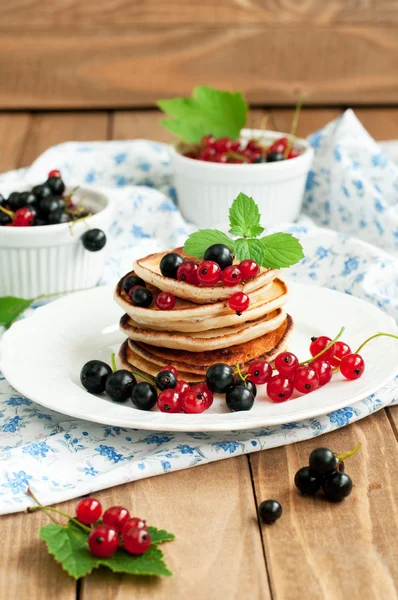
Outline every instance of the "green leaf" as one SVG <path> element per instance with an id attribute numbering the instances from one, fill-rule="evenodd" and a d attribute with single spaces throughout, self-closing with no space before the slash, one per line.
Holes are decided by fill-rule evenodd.
<path id="1" fill-rule="evenodd" d="M 67 526 L 52 524 L 41 527 L 39 537 L 46 542 L 49 551 L 68 574 L 77 579 L 91 573 L 93 569 L 104 566 L 116 572 L 134 575 L 159 576 L 170 576 L 171 574 L 164 561 L 162 552 L 157 548 L 157 544 L 175 539 L 173 534 L 152 527 L 148 528 L 152 539 L 152 543 L 149 549 L 141 556 L 133 556 L 122 549 L 118 549 L 116 553 L 107 558 L 97 558 L 90 553 L 87 542 L 88 534 L 79 527 L 70 521 Z"/>
<path id="2" fill-rule="evenodd" d="M 0 297 L 0 326 L 5 326 L 3 327 L 9 328 L 12 324 L 15 321 L 30 307 L 37 298 L 31 299 L 25 299 L 9 296 L 5 297 Z"/>
<path id="3" fill-rule="evenodd" d="M 198 258 L 202 259 L 206 251 L 211 245 L 219 243 L 224 244 L 232 250 L 233 250 L 234 244 L 233 240 L 224 233 L 218 230 L 203 229 L 191 234 L 190 234 L 185 243 L 184 248 L 185 253 Z"/>
<path id="4" fill-rule="evenodd" d="M 251 259 L 255 261 L 259 266 L 264 266 L 263 261 L 264 263 L 265 253 L 264 248 L 260 240 L 256 239 L 246 238 L 242 238 L 235 240 L 234 247 L 235 253 L 238 260 L 241 261 L 247 259 Z"/>
<path id="5" fill-rule="evenodd" d="M 249 197 L 245 193 L 240 193 L 234 201 L 229 212 L 230 228 L 229 232 L 233 235 L 244 237 L 256 237 L 264 231 L 264 228 L 260 226 L 260 215 L 258 207 L 253 198 Z"/>
<path id="6" fill-rule="evenodd" d="M 259 240 L 262 244 L 265 251 L 264 261 L 262 266 L 266 266 L 268 268 L 287 268 L 300 261 L 304 256 L 303 249 L 298 239 L 291 234 L 278 232 L 264 237 Z"/>
<path id="7" fill-rule="evenodd" d="M 221 91 L 205 86 L 198 86 L 194 90 L 191 98 L 178 98 L 167 100 L 160 100 L 157 104 L 164 112 L 174 118 L 162 120 L 163 126 L 189 143 L 199 143 L 204 135 L 211 134 L 217 138 L 226 137 L 233 139 L 238 139 L 241 131 L 246 122 L 247 114 L 247 105 L 241 93 Z"/>

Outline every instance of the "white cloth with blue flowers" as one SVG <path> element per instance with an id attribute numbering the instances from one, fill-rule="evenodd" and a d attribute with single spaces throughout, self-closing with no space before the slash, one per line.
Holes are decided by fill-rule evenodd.
<path id="1" fill-rule="evenodd" d="M 0 375 L 0 514 L 22 510 L 31 503 L 25 492 L 29 484 L 43 503 L 51 504 L 126 482 L 302 440 L 334 430 L 395 402 L 398 391 L 398 380 L 394 380 L 376 394 L 354 405 L 316 419 L 250 431 L 223 433 L 157 433 L 100 425 L 71 418 L 46 410 L 15 392 Z M 298 224 L 283 228 L 299 235 L 305 248 L 306 259 L 290 270 L 290 276 L 308 284 L 327 286 L 366 299 L 398 318 L 398 261 L 382 250 L 346 235 L 353 234 L 389 250 L 396 250 L 398 242 L 398 215 L 397 208 L 398 168 L 364 130 L 351 111 L 347 111 L 342 117 L 310 137 L 316 151 L 315 163 L 308 179 L 304 209 L 311 218 L 303 216 Z M 60 168 L 67 182 L 105 187 L 117 201 L 118 213 L 112 226 L 104 282 L 115 281 L 131 267 L 133 258 L 150 252 L 180 244 L 192 228 L 185 223 L 176 206 L 167 146 L 147 141 L 68 143 L 49 149 L 30 168 L 0 176 L 0 191 L 3 182 L 32 183 L 42 180 L 51 168 Z M 341 233 L 317 228 L 312 219 L 318 224 L 336 229 Z"/>

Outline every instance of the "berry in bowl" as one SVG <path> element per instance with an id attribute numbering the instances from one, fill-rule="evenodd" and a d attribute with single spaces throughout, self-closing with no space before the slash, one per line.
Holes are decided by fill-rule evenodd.
<path id="1" fill-rule="evenodd" d="M 307 176 L 313 160 L 313 150 L 307 141 L 295 137 L 300 105 L 297 106 L 290 134 L 259 129 L 245 129 L 247 118 L 247 105 L 241 93 L 222 92 L 208 87 L 196 87 L 191 97 L 160 101 L 158 105 L 164 112 L 172 117 L 161 121 L 167 129 L 180 137 L 180 141 L 171 149 L 171 160 L 174 169 L 179 208 L 186 219 L 202 227 L 225 226 L 231 197 L 243 192 L 248 196 L 256 198 L 265 225 L 270 228 L 280 222 L 293 221 L 299 216 Z"/>
<path id="2" fill-rule="evenodd" d="M 108 197 L 94 190 L 79 188 L 71 189 L 66 186 L 59 171 L 55 170 L 49 173 L 46 181 L 28 188 L 16 190 L 8 185 L 0 187 L 0 268 L 2 275 L 0 279 L 0 296 L 16 296 L 26 298 L 35 298 L 42 295 L 60 293 L 95 286 L 101 278 L 105 255 L 106 235 L 112 219 L 113 207 Z"/>

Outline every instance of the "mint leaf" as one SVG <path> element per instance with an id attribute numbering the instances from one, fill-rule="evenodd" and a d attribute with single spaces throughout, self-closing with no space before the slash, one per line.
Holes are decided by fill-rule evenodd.
<path id="1" fill-rule="evenodd" d="M 256 237 L 264 231 L 264 228 L 260 226 L 260 215 L 258 207 L 253 198 L 249 197 L 245 193 L 240 193 L 234 201 L 229 211 L 230 228 L 229 232 L 230 234 L 242 237 Z"/>
<path id="2" fill-rule="evenodd" d="M 246 238 L 242 238 L 235 240 L 234 247 L 235 253 L 238 260 L 241 261 L 247 259 L 251 259 L 255 261 L 259 266 L 264 266 L 265 251 L 263 245 L 260 240 L 256 239 Z"/>
<path id="3" fill-rule="evenodd" d="M 264 248 L 265 254 L 264 260 L 262 266 L 265 266 L 269 268 L 286 268 L 300 261 L 304 256 L 303 249 L 298 239 L 291 234 L 278 232 L 264 237 L 259 240 Z"/>
<path id="4" fill-rule="evenodd" d="M 151 545 L 143 555 L 139 556 L 133 556 L 122 550 L 117 550 L 117 552 L 108 558 L 97 559 L 98 565 L 106 566 L 114 572 L 123 573 L 134 575 L 159 576 L 171 576 L 172 574 L 167 567 L 163 559 L 163 553 L 155 545 Z"/>
<path id="5" fill-rule="evenodd" d="M 154 527 L 153 527 L 148 526 L 148 531 L 151 537 L 152 544 L 158 544 L 175 540 L 175 535 L 168 532 L 164 530 L 160 530 Z"/>
<path id="6" fill-rule="evenodd" d="M 5 328 L 9 328 L 16 319 L 20 316 L 32 305 L 36 298 L 32 299 L 25 299 L 9 296 L 5 297 L 0 297 L 0 326 L 4 326 Z"/>
<path id="7" fill-rule="evenodd" d="M 206 251 L 211 245 L 219 243 L 224 244 L 232 250 L 233 250 L 234 244 L 233 240 L 224 233 L 218 230 L 203 229 L 191 234 L 190 234 L 185 243 L 184 248 L 185 253 L 198 258 L 202 259 Z"/>
<path id="8" fill-rule="evenodd" d="M 165 128 L 182 138 L 186 143 L 199 143 L 204 135 L 211 134 L 217 138 L 226 137 L 233 139 L 238 139 L 241 131 L 246 122 L 247 114 L 247 105 L 241 93 L 221 91 L 205 86 L 198 86 L 194 90 L 191 98 L 177 98 L 169 100 L 160 100 L 157 104 L 164 112 L 174 118 L 162 120 L 162 124 Z"/>

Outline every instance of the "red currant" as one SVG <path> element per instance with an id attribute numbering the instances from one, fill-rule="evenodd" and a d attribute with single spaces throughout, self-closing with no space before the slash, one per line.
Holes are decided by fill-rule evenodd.
<path id="1" fill-rule="evenodd" d="M 227 163 L 228 161 L 228 157 L 224 154 L 216 154 L 216 156 L 214 158 L 214 162 L 221 163 Z"/>
<path id="2" fill-rule="evenodd" d="M 199 283 L 205 286 L 212 286 L 216 284 L 220 280 L 221 276 L 221 269 L 219 265 L 213 261 L 204 261 L 199 265 L 198 272 L 198 277 Z"/>
<path id="3" fill-rule="evenodd" d="M 252 152 L 260 152 L 261 154 L 261 148 L 256 140 L 249 140 L 249 141 L 247 144 L 246 149 L 251 151 Z"/>
<path id="4" fill-rule="evenodd" d="M 245 259 L 247 260 L 242 261 L 238 266 L 242 276 L 242 280 L 246 281 L 252 278 L 254 278 L 258 275 L 260 270 L 259 267 L 255 261 L 249 259 Z"/>
<path id="5" fill-rule="evenodd" d="M 319 382 L 319 386 L 322 386 L 326 384 L 331 380 L 332 376 L 332 368 L 329 362 L 324 359 L 322 355 L 310 363 L 311 368 L 315 370 L 318 376 Z"/>
<path id="6" fill-rule="evenodd" d="M 207 147 L 209 148 L 214 147 L 216 140 L 213 135 L 205 135 L 207 136 L 203 136 L 200 143 L 201 147 Z"/>
<path id="7" fill-rule="evenodd" d="M 157 406 L 161 412 L 178 413 L 181 411 L 182 405 L 182 399 L 179 393 L 174 389 L 169 388 L 160 392 L 157 401 Z"/>
<path id="8" fill-rule="evenodd" d="M 296 390 L 304 394 L 307 394 L 316 389 L 319 385 L 319 380 L 317 372 L 310 366 L 299 366 L 295 373 L 294 380 L 294 386 Z"/>
<path id="9" fill-rule="evenodd" d="M 248 379 L 253 383 L 257 385 L 266 383 L 270 379 L 272 375 L 272 367 L 266 360 L 258 359 L 252 363 L 249 367 L 248 372 Z"/>
<path id="10" fill-rule="evenodd" d="M 190 414 L 198 414 L 203 412 L 207 407 L 208 402 L 208 398 L 201 389 L 195 389 L 195 386 L 192 386 L 190 390 L 185 393 L 182 399 L 182 409 L 185 413 Z"/>
<path id="11" fill-rule="evenodd" d="M 102 507 L 100 502 L 96 498 L 91 497 L 81 499 L 76 506 L 76 515 L 79 521 L 84 524 L 90 525 L 98 521 L 101 516 L 102 512 Z"/>
<path id="12" fill-rule="evenodd" d="M 282 375 L 286 377 L 292 377 L 297 369 L 299 365 L 299 361 L 296 355 L 290 352 L 285 351 L 278 355 L 275 360 L 275 369 Z"/>
<path id="13" fill-rule="evenodd" d="M 55 170 L 51 170 L 48 174 L 48 178 L 55 177 L 61 178 L 61 172 L 59 170 L 53 169 Z"/>
<path id="14" fill-rule="evenodd" d="M 162 292 L 157 296 L 156 303 L 157 307 L 161 310 L 172 310 L 175 306 L 176 303 L 176 299 L 174 295 L 170 293 L 166 292 Z"/>
<path id="15" fill-rule="evenodd" d="M 125 524 L 129 520 L 130 516 L 129 511 L 125 508 L 121 506 L 113 506 L 106 510 L 103 515 L 103 523 L 115 529 L 119 533 L 121 532 Z"/>
<path id="16" fill-rule="evenodd" d="M 204 161 L 211 162 L 214 158 L 216 154 L 216 152 L 214 148 L 210 147 L 208 148 L 206 148 L 200 153 L 199 158 Z"/>
<path id="17" fill-rule="evenodd" d="M 167 365 L 163 367 L 159 370 L 159 372 L 166 371 L 171 371 L 178 380 L 178 372 L 176 368 L 174 366 L 170 365 Z"/>
<path id="18" fill-rule="evenodd" d="M 353 380 L 357 379 L 362 376 L 365 369 L 365 363 L 362 357 L 358 354 L 349 354 L 343 358 L 340 364 L 340 370 L 342 374 L 346 379 Z"/>
<path id="19" fill-rule="evenodd" d="M 311 355 L 314 356 L 318 354 L 323 351 L 326 346 L 332 342 L 330 338 L 326 336 L 322 336 L 316 337 L 311 338 L 310 351 Z M 335 347 L 334 343 L 331 347 L 322 354 L 322 358 L 328 361 L 332 359 L 335 353 Z"/>
<path id="20" fill-rule="evenodd" d="M 147 525 L 145 520 L 135 517 L 129 519 L 128 520 L 124 525 L 122 531 L 122 535 L 124 536 L 130 528 L 131 529 L 142 529 L 147 530 Z"/>
<path id="21" fill-rule="evenodd" d="M 26 208 L 21 208 L 16 211 L 14 216 L 13 225 L 16 227 L 28 227 L 33 225 L 35 218 L 35 213 L 31 208 L 25 207 Z"/>
<path id="22" fill-rule="evenodd" d="M 294 386 L 292 380 L 284 376 L 279 374 L 274 376 L 269 379 L 267 383 L 266 390 L 267 395 L 273 402 L 278 403 L 283 402 L 289 399 L 292 395 L 294 390 Z"/>
<path id="23" fill-rule="evenodd" d="M 287 158 L 290 159 L 297 157 L 301 155 L 301 153 L 298 149 L 294 148 L 292 148 L 289 152 Z"/>
<path id="24" fill-rule="evenodd" d="M 173 389 L 182 397 L 190 388 L 190 386 L 186 381 L 180 380 L 178 381 L 177 382 L 176 387 Z"/>
<path id="25" fill-rule="evenodd" d="M 119 545 L 119 536 L 117 531 L 113 528 L 105 524 L 100 524 L 93 528 L 88 537 L 88 543 L 91 553 L 95 556 L 102 558 L 108 557 L 115 553 Z"/>
<path id="26" fill-rule="evenodd" d="M 222 137 L 224 138 L 216 139 L 214 147 L 215 145 L 216 152 L 221 153 L 228 152 L 231 148 L 232 142 L 233 144 L 232 140 L 226 137 Z"/>
<path id="27" fill-rule="evenodd" d="M 268 148 L 267 153 L 275 152 L 279 153 L 284 154 L 285 151 L 288 144 L 288 139 L 287 137 L 283 137 L 274 141 L 272 145 Z"/>
<path id="28" fill-rule="evenodd" d="M 131 527 L 123 530 L 123 543 L 126 550 L 130 553 L 136 555 L 142 555 L 149 547 L 151 543 L 151 539 L 150 535 L 146 529 L 135 527 Z"/>
<path id="29" fill-rule="evenodd" d="M 177 280 L 182 281 L 194 285 L 199 285 L 198 274 L 198 266 L 195 262 L 191 261 L 186 261 L 178 268 L 177 273 Z"/>
<path id="30" fill-rule="evenodd" d="M 238 285 L 241 281 L 241 277 L 242 279 L 241 273 L 239 269 L 236 265 L 232 265 L 225 268 L 222 272 L 221 279 L 222 277 L 222 283 L 227 286 L 233 286 Z"/>
<path id="31" fill-rule="evenodd" d="M 249 307 L 250 301 L 249 297 L 245 293 L 241 292 L 234 293 L 229 299 L 229 307 L 239 315 L 243 312 Z"/>
<path id="32" fill-rule="evenodd" d="M 337 341 L 336 343 L 335 341 L 335 350 L 333 358 L 330 360 L 330 364 L 334 367 L 339 366 L 341 362 L 342 359 L 346 356 L 352 353 L 351 349 L 346 343 L 341 341 Z"/>
<path id="33" fill-rule="evenodd" d="M 210 408 L 213 403 L 214 398 L 212 392 L 205 383 L 200 383 L 202 384 L 197 384 L 193 386 L 192 387 L 193 391 L 201 393 L 205 397 L 206 403 L 206 409 Z"/>
<path id="34" fill-rule="evenodd" d="M 238 152 L 240 149 L 240 141 L 238 140 L 234 140 L 236 141 L 232 141 L 230 148 L 230 150 L 234 152 Z"/>

